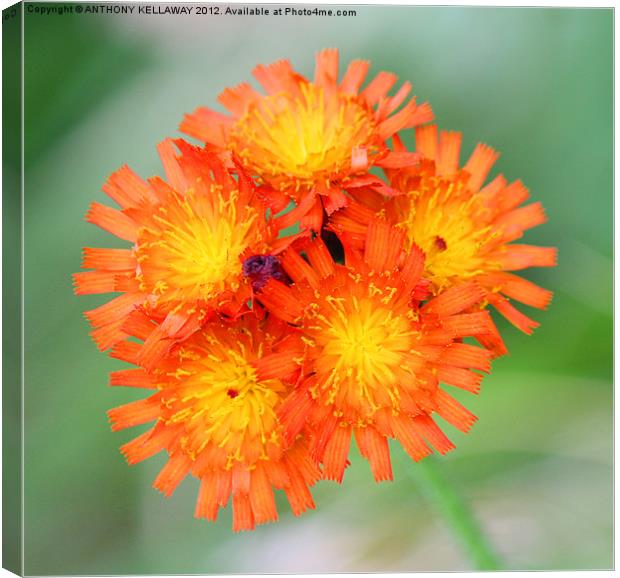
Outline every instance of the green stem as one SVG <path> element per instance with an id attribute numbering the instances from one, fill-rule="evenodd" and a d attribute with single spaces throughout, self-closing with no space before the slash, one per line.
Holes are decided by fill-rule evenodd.
<path id="1" fill-rule="evenodd" d="M 408 470 L 415 479 L 420 490 L 429 502 L 439 510 L 466 552 L 476 570 L 497 570 L 502 567 L 498 556 L 493 550 L 482 529 L 469 506 L 465 503 L 443 475 L 436 459 L 432 457 L 427 457 L 420 462 L 409 466 Z"/>

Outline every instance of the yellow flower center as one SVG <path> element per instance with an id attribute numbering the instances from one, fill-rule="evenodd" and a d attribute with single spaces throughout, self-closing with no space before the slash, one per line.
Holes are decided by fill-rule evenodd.
<path id="1" fill-rule="evenodd" d="M 415 190 L 409 191 L 405 198 L 395 200 L 398 214 L 397 226 L 405 229 L 409 242 L 417 244 L 426 254 L 426 268 L 425 276 L 431 280 L 438 291 L 456 283 L 488 271 L 499 269 L 499 265 L 489 260 L 485 250 L 497 235 L 488 223 L 485 209 L 479 197 L 470 193 L 461 179 L 455 181 L 432 176 L 423 176 Z"/>
<path id="2" fill-rule="evenodd" d="M 358 379 L 362 378 L 377 383 L 384 379 L 393 380 L 392 366 L 397 366 L 402 360 L 402 352 L 410 348 L 407 332 L 408 325 L 402 317 L 393 317 L 387 309 L 377 308 L 375 303 L 367 299 L 360 301 L 354 300 L 350 309 L 340 305 L 337 312 L 343 312 L 342 316 L 337 314 L 331 317 L 323 339 L 328 352 L 337 357 L 336 370 L 350 371 Z"/>
<path id="3" fill-rule="evenodd" d="M 354 288 L 343 289 L 343 297 L 326 296 L 314 310 L 307 327 L 311 340 L 309 344 L 314 347 L 315 365 L 318 382 L 312 393 L 325 404 L 333 404 L 347 413 L 345 419 L 368 420 L 380 408 L 390 408 L 398 411 L 401 385 L 414 383 L 421 359 L 415 349 L 419 334 L 415 326 L 415 314 L 410 308 L 394 307 L 398 292 L 384 279 L 358 279 Z"/>
<path id="4" fill-rule="evenodd" d="M 244 161 L 245 165 L 263 179 L 281 190 L 311 187 L 318 182 L 328 183 L 332 179 L 344 176 L 351 171 L 351 155 L 354 148 L 366 147 L 370 156 L 374 151 L 375 122 L 371 110 L 360 102 L 357 97 L 336 92 L 328 94 L 321 88 L 304 81 L 300 86 L 301 93 L 299 97 L 284 92 L 263 98 L 253 105 L 232 129 L 230 146 Z"/>
<path id="5" fill-rule="evenodd" d="M 164 403 L 170 410 L 166 420 L 168 424 L 183 423 L 186 435 L 181 447 L 194 459 L 210 444 L 224 451 L 227 468 L 232 468 L 236 462 L 243 461 L 249 466 L 258 459 L 267 459 L 267 444 L 280 444 L 279 426 L 275 410 L 286 390 L 284 384 L 278 379 L 259 380 L 250 362 L 257 355 L 250 350 L 248 339 L 221 339 L 205 331 L 179 351 L 181 362 L 175 370 L 167 374 L 169 381 L 163 382 Z"/>
<path id="6" fill-rule="evenodd" d="M 258 215 L 255 209 L 246 206 L 243 218 L 238 215 L 237 196 L 234 191 L 226 201 L 219 192 L 214 190 L 212 199 L 200 198 L 191 191 L 184 196 L 176 196 L 174 201 L 159 207 L 157 212 L 152 218 L 152 226 L 145 227 L 140 231 L 136 254 L 140 267 L 142 285 L 141 289 L 157 296 L 160 302 L 209 300 L 216 297 L 221 291 L 238 289 L 242 268 L 240 255 L 255 239 L 259 233 L 252 227 Z"/>

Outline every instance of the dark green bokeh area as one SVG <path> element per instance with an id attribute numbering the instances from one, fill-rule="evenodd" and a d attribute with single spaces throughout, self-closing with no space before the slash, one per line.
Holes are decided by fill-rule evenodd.
<path id="1" fill-rule="evenodd" d="M 416 95 L 431 102 L 441 127 L 464 131 L 463 158 L 481 140 L 503 153 L 494 171 L 524 182 L 547 209 L 549 223 L 528 233 L 524 242 L 559 247 L 559 268 L 525 272 L 525 276 L 556 292 L 549 311 L 529 311 L 542 326 L 529 338 L 500 321 L 511 354 L 497 361 L 479 396 L 460 396 L 480 419 L 467 436 L 446 427 L 458 449 L 439 461 L 447 479 L 471 505 L 509 570 L 612 568 L 612 10 L 379 7 L 359 6 L 355 18 L 101 16 L 93 15 L 44 16 L 25 13 L 26 148 L 25 209 L 26 372 L 25 377 L 25 571 L 29 574 L 63 574 L 396 571 L 451 570 L 471 568 L 445 522 L 416 486 L 413 464 L 394 446 L 394 483 L 375 485 L 367 464 L 354 453 L 342 487 L 326 481 L 315 488 L 316 510 L 296 520 L 281 497 L 281 521 L 248 534 L 233 535 L 229 510 L 214 524 L 192 518 L 198 482 L 188 478 L 169 500 L 149 487 L 165 456 L 129 468 L 117 448 L 139 432 L 110 433 L 105 410 L 140 397 L 142 393 L 107 386 L 107 373 L 123 365 L 96 351 L 81 313 L 107 300 L 104 296 L 73 297 L 71 274 L 79 269 L 82 246 L 123 246 L 121 242 L 83 221 L 90 201 L 106 202 L 101 187 L 108 175 L 126 162 L 144 177 L 161 171 L 154 146 L 166 136 L 174 136 L 182 115 L 202 104 L 213 106 L 221 89 L 248 79 L 254 65 L 288 57 L 302 73 L 312 75 L 314 52 L 326 46 L 341 48 L 341 67 L 354 58 L 371 59 L 373 74 L 386 69 L 413 83 Z"/>

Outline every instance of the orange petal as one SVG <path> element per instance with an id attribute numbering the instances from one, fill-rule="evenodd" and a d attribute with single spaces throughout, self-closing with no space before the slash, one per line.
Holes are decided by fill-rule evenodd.
<path id="1" fill-rule="evenodd" d="M 139 400 L 109 410 L 108 415 L 111 422 L 113 431 L 117 431 L 145 423 L 156 419 L 160 413 L 160 394 L 155 394 L 148 398 Z"/>
<path id="2" fill-rule="evenodd" d="M 305 247 L 306 254 L 313 268 L 321 279 L 323 279 L 333 274 L 335 270 L 334 266 L 334 262 L 325 244 L 320 237 L 317 237 Z"/>
<path id="3" fill-rule="evenodd" d="M 87 311 L 84 314 L 94 327 L 98 327 L 112 323 L 117 322 L 128 315 L 138 304 L 142 302 L 144 298 L 142 295 L 134 293 L 127 293 L 117 297 L 95 309 Z"/>
<path id="4" fill-rule="evenodd" d="M 103 191 L 123 208 L 136 207 L 146 202 L 152 202 L 156 200 L 156 196 L 147 182 L 142 179 L 126 165 L 125 165 L 112 174 L 102 188 Z"/>
<path id="5" fill-rule="evenodd" d="M 334 197 L 330 195 L 328 198 L 320 197 L 316 198 L 313 204 L 307 212 L 300 218 L 300 228 L 303 230 L 316 231 L 320 231 L 323 223 L 323 204 L 320 199 L 325 198 L 326 202 L 326 213 L 328 208 L 330 209 L 341 208 L 337 205 L 344 197 L 344 202 L 347 198 L 342 195 L 338 195 Z"/>
<path id="6" fill-rule="evenodd" d="M 435 116 L 430 104 L 428 102 L 424 102 L 416 107 L 415 112 L 410 116 L 409 122 L 405 128 L 410 128 L 415 127 L 421 124 L 434 120 Z"/>
<path id="7" fill-rule="evenodd" d="M 252 73 L 268 94 L 269 95 L 275 94 L 279 92 L 289 92 L 294 95 L 298 95 L 300 91 L 297 84 L 304 79 L 294 71 L 288 60 L 280 60 L 268 65 L 260 65 L 256 66 Z"/>
<path id="8" fill-rule="evenodd" d="M 128 336 L 121 328 L 124 320 L 122 319 L 117 320 L 117 321 L 104 325 L 93 330 L 90 334 L 97 346 L 99 350 L 103 351 L 115 345 L 119 342 L 127 338 Z"/>
<path id="9" fill-rule="evenodd" d="M 223 148 L 225 147 L 228 139 L 228 132 L 233 122 L 231 118 L 223 114 L 204 107 L 196 109 L 192 114 L 186 114 L 179 128 L 183 132 L 202 141 L 216 145 Z"/>
<path id="10" fill-rule="evenodd" d="M 375 219 L 368 226 L 365 248 L 364 257 L 369 266 L 376 271 L 386 271 L 394 269 L 402 250 L 402 245 L 405 233 L 402 229 L 398 229 L 392 226 L 386 221 Z"/>
<path id="11" fill-rule="evenodd" d="M 265 379 L 280 378 L 285 379 L 298 370 L 300 366 L 299 361 L 296 361 L 296 354 L 302 353 L 294 351 L 288 350 L 283 352 L 271 353 L 260 358 L 253 362 L 257 375 L 261 379 Z"/>
<path id="12" fill-rule="evenodd" d="M 137 356 L 141 348 L 141 344 L 135 342 L 125 341 L 121 341 L 115 344 L 109 354 L 113 358 L 135 364 L 137 363 Z"/>
<path id="13" fill-rule="evenodd" d="M 492 322 L 490 315 L 487 311 L 482 311 L 478 312 L 454 315 L 442 320 L 441 324 L 443 331 L 455 338 L 488 334 L 491 332 Z"/>
<path id="14" fill-rule="evenodd" d="M 192 463 L 190 458 L 183 453 L 179 452 L 172 455 L 160 472 L 153 483 L 153 487 L 161 492 L 166 496 L 170 496 L 190 471 Z"/>
<path id="15" fill-rule="evenodd" d="M 294 515 L 298 516 L 309 509 L 314 509 L 315 505 L 311 494 L 303 478 L 295 467 L 289 466 L 288 470 L 288 474 L 290 482 L 284 489 L 286 495 Z"/>
<path id="16" fill-rule="evenodd" d="M 438 130 L 437 125 L 431 124 L 424 126 L 419 126 L 415 128 L 415 142 L 416 150 L 430 160 L 434 160 L 437 158 L 438 138 Z"/>
<path id="17" fill-rule="evenodd" d="M 394 96 L 386 100 L 386 105 L 384 113 L 381 115 L 379 115 L 379 119 L 383 119 L 398 109 L 405 100 L 412 88 L 411 82 L 406 81 L 397 92 Z"/>
<path id="18" fill-rule="evenodd" d="M 233 495 L 239 493 L 248 494 L 250 490 L 250 486 L 251 474 L 248 468 L 244 465 L 238 462 L 233 466 L 232 473 L 232 489 Z"/>
<path id="19" fill-rule="evenodd" d="M 263 185 L 257 188 L 256 191 L 258 196 L 267 207 L 271 209 L 273 215 L 285 210 L 292 200 L 286 194 Z"/>
<path id="20" fill-rule="evenodd" d="M 216 498 L 217 488 L 217 477 L 208 474 L 202 477 L 194 514 L 196 518 L 204 518 L 211 521 L 216 521 L 219 508 Z"/>
<path id="21" fill-rule="evenodd" d="M 308 212 L 315 207 L 317 201 L 315 192 L 312 191 L 303 197 L 299 204 L 291 210 L 284 214 L 276 217 L 273 219 L 273 223 L 276 228 L 280 230 L 292 226 L 304 216 Z"/>
<path id="22" fill-rule="evenodd" d="M 249 83 L 245 82 L 233 87 L 227 87 L 218 97 L 218 101 L 236 117 L 242 117 L 246 112 L 249 104 L 261 98 L 260 93 L 253 89 Z"/>
<path id="23" fill-rule="evenodd" d="M 433 299 L 423 306 L 422 311 L 426 313 L 434 313 L 441 316 L 447 316 L 459 313 L 480 302 L 484 299 L 486 292 L 474 282 L 470 282 L 452 287 Z"/>
<path id="24" fill-rule="evenodd" d="M 347 427 L 337 426 L 329 441 L 326 445 L 323 460 L 323 472 L 325 479 L 336 481 L 341 484 L 344 472 L 347 465 L 349 448 L 351 439 L 351 427 Z"/>
<path id="25" fill-rule="evenodd" d="M 490 371 L 490 365 L 491 355 L 488 350 L 468 344 L 455 342 L 442 350 L 441 362 L 448 365 L 464 368 L 469 368 L 481 370 L 486 372 Z"/>
<path id="26" fill-rule="evenodd" d="M 437 407 L 437 413 L 444 419 L 461 431 L 466 432 L 470 429 L 477 419 L 473 414 L 448 394 L 442 390 L 438 389 L 435 396 L 435 400 Z"/>
<path id="27" fill-rule="evenodd" d="M 472 393 L 478 393 L 480 390 L 480 386 L 483 376 L 463 368 L 455 367 L 446 365 L 438 367 L 438 378 L 441 382 L 463 389 Z"/>
<path id="28" fill-rule="evenodd" d="M 98 294 L 110 292 L 114 292 L 116 287 L 116 283 L 115 279 L 117 274 L 113 272 L 103 271 L 87 271 L 73 274 L 74 286 L 74 293 L 77 295 Z"/>
<path id="29" fill-rule="evenodd" d="M 313 425 L 313 436 L 310 440 L 310 451 L 312 459 L 317 463 L 320 463 L 323 459 L 325 449 L 336 429 L 338 425 L 338 419 L 332 415 L 329 415 L 319 423 Z"/>
<path id="30" fill-rule="evenodd" d="M 439 142 L 439 152 L 437 162 L 437 173 L 440 175 L 452 175 L 458 171 L 462 133 L 453 131 L 441 131 Z"/>
<path id="31" fill-rule="evenodd" d="M 361 455 L 368 460 L 370 465 L 373 476 L 376 482 L 387 481 L 391 481 L 393 478 L 390 455 L 387 437 L 379 433 L 374 427 L 368 426 L 354 429 L 357 444 Z"/>
<path id="32" fill-rule="evenodd" d="M 529 192 L 522 182 L 518 180 L 506 186 L 506 180 L 500 175 L 479 192 L 485 196 L 487 205 L 493 208 L 496 212 L 500 214 L 510 210 L 518 206 L 524 202 L 529 198 Z"/>
<path id="33" fill-rule="evenodd" d="M 287 468 L 282 460 L 277 461 L 269 460 L 264 467 L 270 483 L 272 484 L 274 488 L 283 489 L 291 483 L 290 478 L 287 472 Z"/>
<path id="34" fill-rule="evenodd" d="M 135 242 L 137 238 L 137 232 L 138 226 L 132 219 L 121 212 L 111 207 L 93 201 L 86 216 L 87 221 L 94 224 L 124 240 Z"/>
<path id="35" fill-rule="evenodd" d="M 540 324 L 519 311 L 514 306 L 510 304 L 508 300 L 500 295 L 496 294 L 489 295 L 489 302 L 509 321 L 520 330 L 529 335 L 537 328 Z"/>
<path id="36" fill-rule="evenodd" d="M 286 458 L 300 474 L 307 485 L 312 485 L 321 479 L 321 473 L 315 463 L 311 460 L 306 448 L 305 444 L 298 442 L 289 448 L 286 454 Z"/>
<path id="37" fill-rule="evenodd" d="M 188 186 L 188 183 L 180 164 L 177 159 L 177 156 L 172 139 L 166 139 L 157 145 L 157 149 L 165 171 L 167 179 L 171 186 L 179 193 L 184 193 Z"/>
<path id="38" fill-rule="evenodd" d="M 501 216 L 493 222 L 494 227 L 502 230 L 502 239 L 506 242 L 514 240 L 522 236 L 524 231 L 542 224 L 548 221 L 541 202 L 537 202 L 511 211 Z"/>
<path id="39" fill-rule="evenodd" d="M 307 281 L 312 287 L 317 288 L 319 287 L 319 277 L 316 272 L 301 255 L 291 248 L 289 248 L 281 254 L 280 261 L 281 265 L 290 278 L 295 282 Z"/>
<path id="40" fill-rule="evenodd" d="M 146 373 L 143 369 L 139 368 L 135 369 L 131 369 L 115 371 L 110 373 L 110 386 L 121 386 L 152 389 L 157 388 L 150 375 Z"/>
<path id="41" fill-rule="evenodd" d="M 346 94 L 358 94 L 362 84 L 368 72 L 370 65 L 369 61 L 361 60 L 354 60 L 349 65 L 340 84 L 339 89 Z"/>
<path id="42" fill-rule="evenodd" d="M 300 303 L 293 295 L 289 287 L 278 281 L 270 279 L 257 295 L 260 302 L 276 316 L 281 319 L 288 322 L 293 323 L 297 322 L 303 313 L 303 309 Z"/>
<path id="43" fill-rule="evenodd" d="M 168 447 L 169 443 L 180 433 L 178 428 L 164 426 L 160 423 L 153 428 L 148 430 L 136 438 L 120 447 L 121 454 L 122 453 L 130 466 L 151 457 Z"/>
<path id="44" fill-rule="evenodd" d="M 249 496 L 246 494 L 237 493 L 239 494 L 233 494 L 233 531 L 236 532 L 252 530 L 255 528 L 255 523 Z"/>
<path id="45" fill-rule="evenodd" d="M 232 474 L 230 470 L 224 471 L 218 471 L 213 473 L 217 476 L 217 502 L 221 507 L 225 507 L 227 505 L 232 489 Z"/>
<path id="46" fill-rule="evenodd" d="M 408 454 L 414 461 L 419 461 L 430 454 L 432 452 L 417 432 L 409 417 L 401 415 L 394 418 L 392 423 L 395 436 Z"/>
<path id="47" fill-rule="evenodd" d="M 290 444 L 294 440 L 304 427 L 313 408 L 314 403 L 305 389 L 299 388 L 291 393 L 278 408 L 278 417 L 284 429 L 285 438 Z"/>
<path id="48" fill-rule="evenodd" d="M 410 250 L 401 269 L 401 277 L 403 293 L 408 296 L 413 290 L 420 280 L 424 271 L 425 257 L 424 252 L 416 245 L 412 245 Z"/>
<path id="49" fill-rule="evenodd" d="M 273 489 L 269 480 L 263 467 L 258 466 L 251 474 L 250 491 L 249 496 L 253 514 L 256 523 L 261 524 L 274 521 L 278 519 Z"/>
<path id="50" fill-rule="evenodd" d="M 127 316 L 127 318 L 123 324 L 122 328 L 124 332 L 131 336 L 136 337 L 144 342 L 156 328 L 156 327 L 151 319 L 141 311 L 135 310 Z"/>
<path id="51" fill-rule="evenodd" d="M 379 136 L 382 140 L 386 140 L 399 131 L 405 128 L 411 128 L 426 121 L 418 118 L 426 119 L 426 115 L 420 116 L 418 108 L 414 99 L 412 99 L 398 112 L 381 122 L 377 128 Z"/>
<path id="52" fill-rule="evenodd" d="M 479 191 L 491 168 L 496 161 L 499 155 L 493 148 L 483 144 L 478 144 L 464 168 L 470 175 L 468 185 L 471 191 L 475 192 Z"/>
<path id="53" fill-rule="evenodd" d="M 319 87 L 336 86 L 338 79 L 338 64 L 339 56 L 338 49 L 330 48 L 332 49 L 325 49 L 317 53 L 315 71 L 314 84 Z"/>
<path id="54" fill-rule="evenodd" d="M 130 250 L 124 249 L 96 248 L 91 248 L 85 247 L 83 250 L 82 268 L 89 269 L 94 269 L 110 271 L 128 271 L 135 270 L 137 264 L 135 258 Z"/>
<path id="55" fill-rule="evenodd" d="M 381 70 L 377 75 L 367 86 L 360 95 L 366 100 L 369 105 L 373 106 L 379 102 L 382 99 L 386 97 L 388 92 L 396 82 L 398 78 L 395 74 Z"/>
<path id="56" fill-rule="evenodd" d="M 507 349 L 494 323 L 491 323 L 490 332 L 487 334 L 476 335 L 476 340 L 486 349 L 492 353 L 493 357 L 498 357 L 507 354 Z"/>
<path id="57" fill-rule="evenodd" d="M 444 433 L 429 415 L 425 414 L 421 414 L 414 417 L 413 422 L 414 427 L 422 437 L 424 437 L 441 455 L 445 454 L 455 448 L 454 444 L 450 441 Z"/>
<path id="58" fill-rule="evenodd" d="M 391 152 L 381 159 L 374 162 L 374 165 L 386 169 L 391 169 L 406 168 L 416 166 L 419 162 L 421 157 L 419 152 Z"/>
<path id="59" fill-rule="evenodd" d="M 526 245 L 511 244 L 506 247 L 506 252 L 494 256 L 494 258 L 501 263 L 503 269 L 508 270 L 519 270 L 530 267 L 551 267 L 557 265 L 557 249 L 555 248 Z"/>
<path id="60" fill-rule="evenodd" d="M 552 299 L 553 293 L 531 282 L 516 275 L 502 272 L 503 273 L 493 273 L 484 275 L 477 278 L 478 283 L 490 289 L 497 289 L 503 294 L 524 304 L 540 309 L 546 309 Z"/>

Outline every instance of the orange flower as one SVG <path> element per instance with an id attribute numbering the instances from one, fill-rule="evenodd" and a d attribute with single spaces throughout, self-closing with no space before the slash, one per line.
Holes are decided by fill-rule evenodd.
<path id="1" fill-rule="evenodd" d="M 292 199 L 298 203 L 298 209 L 283 217 L 284 226 L 290 226 L 301 218 L 302 227 L 319 229 L 323 219 L 323 207 L 328 214 L 347 203 L 343 189 L 367 186 L 386 191 L 385 183 L 367 172 L 371 166 L 397 167 L 411 161 L 412 153 L 390 153 L 385 142 L 400 130 L 432 120 L 433 115 L 428 102 L 418 106 L 414 97 L 398 111 L 412 88 L 406 81 L 394 96 L 388 96 L 388 92 L 398 79 L 393 73 L 381 72 L 360 92 L 369 68 L 369 62 L 360 60 L 351 62 L 342 80 L 338 82 L 338 49 L 328 49 L 317 53 L 314 80 L 310 81 L 294 71 L 289 61 L 282 60 L 267 66 L 258 65 L 252 72 L 267 94 L 261 94 L 246 83 L 225 90 L 219 97 L 219 101 L 232 115 L 227 116 L 207 108 L 200 108 L 185 117 L 179 129 L 190 135 L 220 148 L 229 150 L 241 159 L 247 170 L 268 186 L 262 189 L 275 212 L 284 209 Z"/>
<path id="2" fill-rule="evenodd" d="M 463 169 L 459 168 L 461 133 L 442 131 L 439 136 L 435 125 L 416 128 L 417 151 L 423 154 L 425 160 L 409 168 L 390 172 L 390 185 L 404 194 L 388 199 L 368 190 L 358 192 L 348 207 L 334 215 L 330 225 L 337 231 L 345 232 L 362 246 L 368 225 L 379 214 L 404 231 L 409 244 L 419 246 L 426 255 L 425 275 L 432 283 L 431 288 L 434 295 L 465 281 L 474 281 L 484 289 L 484 302 L 490 303 L 518 328 L 529 334 L 539 325 L 510 304 L 509 298 L 540 309 L 546 308 L 553 293 L 509 272 L 535 266 L 544 267 L 556 265 L 557 252 L 555 248 L 540 247 L 512 243 L 522 236 L 525 230 L 543 223 L 547 220 L 540 202 L 520 207 L 530 194 L 519 180 L 508 185 L 503 175 L 498 176 L 483 188 L 484 182 L 498 155 L 492 148 L 479 144 Z M 496 353 L 506 352 L 502 343 L 494 343 Z M 395 150 L 404 150 L 399 140 L 395 139 Z"/>
<path id="3" fill-rule="evenodd" d="M 289 326 L 274 320 L 260 321 L 251 313 L 231 324 L 212 321 L 181 344 L 177 344 L 152 372 L 140 368 L 118 371 L 111 374 L 111 384 L 155 389 L 151 396 L 111 410 L 109 415 L 114 431 L 154 421 L 155 426 L 120 448 L 128 462 L 134 464 L 166 449 L 170 459 L 154 481 L 154 487 L 167 496 L 171 495 L 182 480 L 190 473 L 202 481 L 194 514 L 215 521 L 220 507 L 225 507 L 232 496 L 233 529 L 237 531 L 254 529 L 255 525 L 278 520 L 273 489 L 284 489 L 295 516 L 315 506 L 308 488 L 320 477 L 320 472 L 311 462 L 305 440 L 297 439 L 287 442 L 276 413 L 284 396 L 292 389 L 288 382 L 299 373 L 299 364 L 293 359 L 300 350 Z M 113 356 L 131 363 L 139 363 L 142 344 L 128 340 L 115 345 Z M 146 340 L 155 327 L 144 314 L 136 310 L 130 317 L 130 331 L 132 335 Z"/>
<path id="4" fill-rule="evenodd" d="M 487 350 L 460 342 L 461 338 L 489 334 L 492 324 L 488 312 L 462 313 L 482 298 L 480 287 L 470 283 L 452 288 L 420 307 L 418 298 L 425 293 L 421 276 L 424 266 L 423 253 L 415 247 L 407 254 L 402 253 L 405 232 L 374 220 L 368 227 L 363 257 L 347 248 L 346 265 L 336 265 L 319 237 L 303 246 L 308 262 L 292 246 L 282 254 L 282 266 L 295 283 L 290 287 L 272 279 L 256 296 L 272 314 L 299 327 L 305 347 L 302 381 L 279 409 L 291 440 L 306 426 L 311 435 L 310 450 L 315 460 L 322 462 L 326 478 L 341 481 L 346 466 L 351 436 L 354 435 L 361 454 L 368 459 L 376 481 L 392 479 L 388 438 L 396 438 L 415 461 L 431 453 L 430 444 L 443 454 L 454 447 L 432 419 L 434 412 L 464 432 L 477 419 L 438 385 L 440 381 L 476 393 L 483 375 L 470 370 L 489 370 L 490 354 Z"/>
<path id="5" fill-rule="evenodd" d="M 149 338 L 143 352 L 142 363 L 150 367 L 176 339 L 186 338 L 216 311 L 233 316 L 245 308 L 251 289 L 243 273 L 243 259 L 277 249 L 275 230 L 265 222 L 265 208 L 257 197 L 253 183 L 239 169 L 237 180 L 230 175 L 216 156 L 180 140 L 175 142 L 182 154 L 177 155 L 171 139 L 159 144 L 159 151 L 169 183 L 157 177 L 145 182 L 126 166 L 112 175 L 103 190 L 120 205 L 121 211 L 98 203 L 92 203 L 87 220 L 133 244 L 128 249 L 84 248 L 83 267 L 94 270 L 74 275 L 77 294 L 123 292 L 119 297 L 85 314 L 95 329 L 92 334 L 100 349 L 105 350 L 126 337 L 123 325 L 128 315 L 137 308 L 143 308 L 161 323 Z"/>

